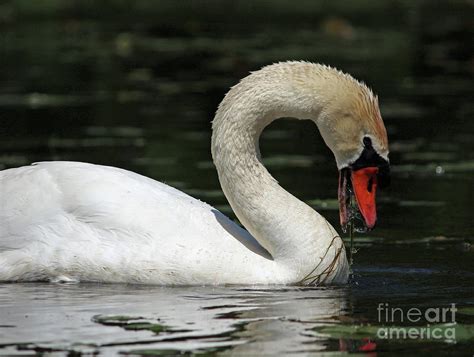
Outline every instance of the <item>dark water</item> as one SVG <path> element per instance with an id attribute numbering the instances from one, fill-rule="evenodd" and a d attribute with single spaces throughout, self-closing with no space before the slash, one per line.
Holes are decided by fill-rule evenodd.
<path id="1" fill-rule="evenodd" d="M 354 277 L 348 286 L 338 288 L 256 287 L 184 287 L 180 288 L 97 285 L 9 284 L 0 286 L 0 347 L 0 353 L 30 354 L 49 350 L 61 355 L 69 351 L 148 354 L 194 353 L 199 354 L 307 354 L 359 352 L 430 355 L 455 353 L 473 355 L 474 272 L 474 229 L 472 209 L 474 180 L 474 110 L 472 84 L 474 71 L 472 1 L 410 2 L 300 2 L 298 7 L 282 1 L 235 2 L 133 2 L 108 1 L 104 3 L 45 1 L 40 5 L 24 1 L 5 1 L 0 3 L 0 168 L 15 167 L 42 160 L 78 160 L 126 168 L 167 183 L 210 203 L 232 217 L 210 158 L 210 121 L 227 88 L 250 71 L 279 60 L 301 59 L 334 65 L 367 82 L 378 94 L 389 135 L 393 168 L 392 188 L 379 194 L 379 225 L 372 233 L 356 237 Z M 319 210 L 337 227 L 337 169 L 313 124 L 281 120 L 272 124 L 264 133 L 261 144 L 266 165 L 284 187 Z M 453 302 L 461 311 L 456 314 L 459 330 L 457 341 L 378 339 L 369 333 L 350 334 L 351 328 L 383 325 L 376 309 L 382 302 L 401 309 L 449 307 Z M 123 323 L 112 326 L 93 318 L 97 315 L 122 315 L 165 326 L 165 331 L 131 330 Z M 394 325 L 412 326 L 399 320 Z"/>

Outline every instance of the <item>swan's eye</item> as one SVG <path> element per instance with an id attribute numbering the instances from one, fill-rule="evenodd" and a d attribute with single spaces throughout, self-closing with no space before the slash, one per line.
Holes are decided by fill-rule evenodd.
<path id="1" fill-rule="evenodd" d="M 364 137 L 363 139 L 363 143 L 366 148 L 371 148 L 372 146 L 372 142 L 370 138 L 368 137 Z"/>

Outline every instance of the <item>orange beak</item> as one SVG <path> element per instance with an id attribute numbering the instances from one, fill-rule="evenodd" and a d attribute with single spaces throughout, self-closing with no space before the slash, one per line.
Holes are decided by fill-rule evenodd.
<path id="1" fill-rule="evenodd" d="M 377 218 L 376 207 L 376 202 L 377 176 L 379 169 L 376 167 L 366 167 L 355 171 L 352 171 L 351 176 L 352 185 L 358 206 L 366 225 L 368 229 L 372 229 L 375 226 Z"/>
<path id="2" fill-rule="evenodd" d="M 378 183 L 388 185 L 389 179 L 389 174 L 386 169 L 385 172 L 377 167 L 371 166 L 353 170 L 348 167 L 344 168 L 340 171 L 338 196 L 339 202 L 340 223 L 343 231 L 346 232 L 350 222 L 353 217 L 358 217 L 357 212 L 353 211 L 350 206 L 352 193 L 355 195 L 356 202 L 364 223 L 365 228 L 369 229 L 373 229 L 377 221 L 376 206 L 376 191 Z"/>

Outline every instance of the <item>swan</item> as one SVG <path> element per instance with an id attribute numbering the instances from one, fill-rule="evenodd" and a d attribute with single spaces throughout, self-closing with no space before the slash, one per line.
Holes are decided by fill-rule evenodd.
<path id="1" fill-rule="evenodd" d="M 365 226 L 372 229 L 376 221 L 375 198 L 376 188 L 387 184 L 389 176 L 388 141 L 377 98 L 369 88 L 349 75 L 326 65 L 305 62 L 291 61 L 268 65 L 244 78 L 228 92 L 219 106 L 212 124 L 212 155 L 223 191 L 236 215 L 246 230 L 209 205 L 165 184 L 123 169 L 78 162 L 44 162 L 0 171 L 0 282 L 42 281 L 59 282 L 77 282 L 81 281 L 175 285 L 211 284 L 299 284 L 308 285 L 339 284 L 347 282 L 349 270 L 344 244 L 337 232 L 320 214 L 282 188 L 262 164 L 259 148 L 259 137 L 265 127 L 274 120 L 283 117 L 313 120 L 334 155 L 339 172 L 340 221 L 344 228 L 352 215 L 347 204 L 353 191 Z"/>

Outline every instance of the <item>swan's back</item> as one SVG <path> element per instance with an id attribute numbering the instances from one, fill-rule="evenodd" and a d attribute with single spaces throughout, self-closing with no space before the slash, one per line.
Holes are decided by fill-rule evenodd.
<path id="1" fill-rule="evenodd" d="M 49 280 L 58 275 L 80 280 L 138 282 L 147 282 L 173 284 L 212 281 L 212 271 L 226 263 L 215 256 L 212 261 L 208 257 L 221 248 L 223 258 L 229 260 L 226 250 L 237 255 L 245 248 L 241 241 L 254 244 L 252 237 L 210 206 L 172 187 L 128 171 L 110 167 L 72 162 L 47 162 L 0 172 L 0 194 L 2 198 L 0 209 L 0 280 Z"/>

